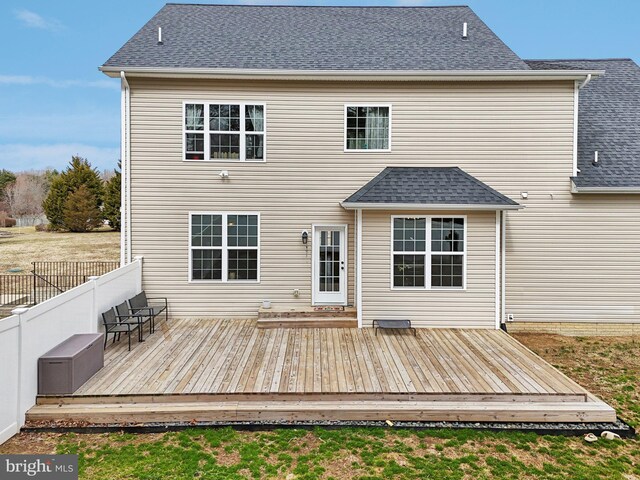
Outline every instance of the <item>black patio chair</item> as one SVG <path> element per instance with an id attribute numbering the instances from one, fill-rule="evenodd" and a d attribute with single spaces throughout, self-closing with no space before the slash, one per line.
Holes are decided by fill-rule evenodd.
<path id="1" fill-rule="evenodd" d="M 123 332 L 128 334 L 128 348 L 131 352 L 131 333 L 140 327 L 137 322 L 123 322 L 119 321 L 115 309 L 112 308 L 101 314 L 105 331 L 104 349 L 106 349 L 109 334 L 113 334 L 113 344 L 116 340 L 120 340 L 120 336 Z"/>
<path id="2" fill-rule="evenodd" d="M 139 342 L 143 342 L 143 325 L 149 321 L 150 327 L 150 334 L 151 332 L 151 327 L 152 317 L 147 314 L 141 313 L 134 313 L 130 311 L 128 301 L 125 301 L 115 307 L 117 320 L 124 323 L 137 323 L 139 327 Z"/>
<path id="3" fill-rule="evenodd" d="M 164 312 L 165 321 L 168 321 L 168 302 L 166 297 L 147 297 L 144 289 L 142 292 L 128 300 L 129 307 L 131 314 L 146 315 L 151 317 L 150 332 L 155 332 L 155 319 Z M 154 302 L 162 301 L 162 303 L 154 303 Z"/>

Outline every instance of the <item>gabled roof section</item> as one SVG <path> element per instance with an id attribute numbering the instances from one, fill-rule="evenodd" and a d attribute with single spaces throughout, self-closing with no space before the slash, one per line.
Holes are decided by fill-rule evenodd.
<path id="1" fill-rule="evenodd" d="M 113 56 L 102 67 L 126 70 L 132 68 L 178 69 L 245 69 L 268 70 L 422 71 L 529 70 L 529 66 L 512 51 L 466 6 L 440 7 L 327 7 L 167 4 Z M 468 24 L 468 39 L 462 39 L 463 22 Z M 158 27 L 162 28 L 163 44 L 158 44 Z"/>
<path id="2" fill-rule="evenodd" d="M 591 80 L 579 93 L 578 136 L 578 176 L 571 178 L 577 192 L 640 192 L 640 67 L 630 59 L 604 59 L 602 60 L 528 60 L 527 63 L 534 69 L 605 70 L 605 75 Z M 598 164 L 594 165 L 595 151 L 598 151 Z"/>
<path id="3" fill-rule="evenodd" d="M 342 202 L 344 208 L 404 208 L 474 209 L 497 210 L 522 208 L 519 204 L 457 167 L 387 167 L 373 179 L 352 195 Z"/>

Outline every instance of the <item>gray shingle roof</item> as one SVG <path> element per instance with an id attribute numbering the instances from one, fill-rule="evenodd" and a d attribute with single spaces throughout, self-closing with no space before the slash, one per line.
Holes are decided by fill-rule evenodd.
<path id="1" fill-rule="evenodd" d="M 460 205 L 517 207 L 519 204 L 457 167 L 387 167 L 373 179 L 344 201 L 343 203 L 390 204 L 443 205 Z"/>
<path id="2" fill-rule="evenodd" d="M 105 63 L 106 67 L 133 68 L 200 68 L 332 70 L 529 70 L 528 66 L 495 35 L 469 7 L 326 7 L 202 5 L 166 4 L 154 17 Z M 468 23 L 468 40 L 462 39 L 462 22 Z M 164 44 L 157 44 L 157 28 L 162 27 Z"/>
<path id="3" fill-rule="evenodd" d="M 578 176 L 572 179 L 576 187 L 625 188 L 640 187 L 640 68 L 630 59 L 608 59 L 604 60 L 544 60 L 526 61 L 534 69 L 576 69 L 605 70 L 605 76 L 593 80 L 581 90 L 579 95 L 578 136 Z M 594 151 L 598 150 L 598 166 L 593 165 Z"/>

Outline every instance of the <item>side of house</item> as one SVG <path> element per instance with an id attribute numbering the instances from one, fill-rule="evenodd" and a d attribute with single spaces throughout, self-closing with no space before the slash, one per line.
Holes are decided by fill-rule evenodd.
<path id="1" fill-rule="evenodd" d="M 546 68 L 526 65 L 512 53 L 500 53 L 511 62 L 501 74 L 480 65 L 470 77 L 454 71 L 439 76 L 423 71 L 420 79 L 381 72 L 366 77 L 309 70 L 286 74 L 263 70 L 243 74 L 183 68 L 172 73 L 169 67 L 124 68 L 117 56 L 105 70 L 114 76 L 122 72 L 130 193 L 129 255 L 145 256 L 145 288 L 155 295 L 168 296 L 174 317 L 255 318 L 264 299 L 276 307 L 299 309 L 325 305 L 356 305 L 361 325 L 370 325 L 374 318 L 411 318 L 418 326 L 495 328 L 513 315 L 515 325 L 563 322 L 628 324 L 637 321 L 640 310 L 639 223 L 640 203 L 632 190 L 601 194 L 577 192 L 579 152 L 581 165 L 589 149 L 578 151 L 578 100 L 608 67 L 604 65 Z M 452 183 L 433 184 L 425 177 L 425 191 L 442 189 L 447 200 L 396 202 L 397 192 L 392 192 L 384 205 L 350 207 L 346 200 L 388 167 L 456 167 L 512 202 L 496 205 L 466 199 L 463 186 Z M 167 32 L 162 49 L 171 45 L 171 25 L 162 13 L 137 35 L 148 38 L 161 23 Z M 266 12 L 257 7 L 251 15 Z"/>

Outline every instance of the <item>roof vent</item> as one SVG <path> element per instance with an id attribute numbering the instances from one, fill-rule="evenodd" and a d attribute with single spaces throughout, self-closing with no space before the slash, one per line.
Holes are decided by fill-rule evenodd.
<path id="1" fill-rule="evenodd" d="M 598 166 L 599 164 L 598 153 L 597 149 L 595 152 L 594 150 L 594 155 L 593 162 L 592 162 L 594 166 Z"/>
<path id="2" fill-rule="evenodd" d="M 158 27 L 158 45 L 162 45 L 163 44 L 162 33 L 162 27 Z"/>
<path id="3" fill-rule="evenodd" d="M 467 38 L 468 40 L 468 27 L 467 22 L 465 22 L 463 23 L 462 32 L 462 38 L 466 40 Z"/>

